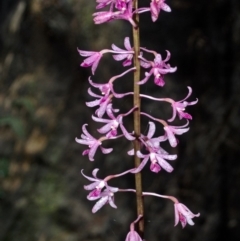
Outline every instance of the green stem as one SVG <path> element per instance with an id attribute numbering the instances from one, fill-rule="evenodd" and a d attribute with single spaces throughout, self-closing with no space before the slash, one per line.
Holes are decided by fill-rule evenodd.
<path id="1" fill-rule="evenodd" d="M 133 37 L 134 59 L 134 64 L 136 68 L 135 72 L 134 73 L 134 88 L 133 105 L 138 107 L 138 109 L 134 111 L 134 132 L 137 138 L 134 142 L 134 147 L 135 155 L 134 157 L 135 167 L 138 167 L 140 164 L 140 158 L 138 158 L 136 154 L 139 149 L 140 151 L 140 143 L 138 139 L 141 133 L 140 110 L 141 112 L 140 106 L 141 108 L 140 99 L 140 88 L 138 84 L 137 84 L 140 80 L 140 62 L 138 58 L 138 57 L 140 53 L 140 40 L 139 27 L 135 28 L 133 26 Z M 143 201 L 142 192 L 142 179 L 141 172 L 140 172 L 136 174 L 135 175 L 136 197 L 137 209 L 137 216 L 142 215 L 143 217 L 144 213 Z M 138 229 L 139 233 L 143 238 L 144 228 L 144 222 L 142 218 L 138 223 Z M 140 15 L 136 14 L 134 16 L 134 20 L 137 24 L 138 27 L 139 25 L 139 16 Z M 136 9 L 138 8 L 138 0 L 134 0 L 133 4 L 133 8 Z"/>

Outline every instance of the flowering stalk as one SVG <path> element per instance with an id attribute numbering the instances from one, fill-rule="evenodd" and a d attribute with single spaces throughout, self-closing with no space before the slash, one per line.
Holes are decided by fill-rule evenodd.
<path id="1" fill-rule="evenodd" d="M 135 73 L 134 71 L 134 76 L 133 93 L 134 91 L 133 100 L 133 104 L 134 106 L 138 106 L 138 108 L 134 113 L 134 132 L 137 138 L 134 141 L 134 152 L 137 153 L 140 149 L 140 143 L 138 139 L 140 137 L 141 133 L 140 110 L 141 110 L 140 95 L 140 87 L 138 83 L 140 80 L 140 61 L 138 57 L 140 54 L 140 44 L 139 21 L 139 14 L 135 12 L 134 17 L 134 21 L 139 24 L 138 25 L 137 27 L 133 27 L 132 29 L 133 33 L 133 37 L 134 59 L 134 64 L 136 68 Z M 137 215 L 144 215 L 143 199 L 142 194 L 142 177 L 141 172 L 139 172 L 135 174 L 136 199 L 137 209 Z M 144 219 L 142 219 L 138 222 L 138 226 L 139 232 L 143 237 L 144 229 Z M 134 161 L 136 169 L 140 164 L 142 160 L 136 155 L 134 155 Z M 133 3 L 133 7 L 134 9 L 138 9 L 138 0 L 134 0 Z"/>
<path id="2" fill-rule="evenodd" d="M 165 84 L 165 75 L 176 71 L 178 67 L 171 67 L 168 62 L 171 56 L 170 52 L 166 49 L 166 56 L 164 60 L 161 54 L 146 48 L 140 47 L 139 32 L 139 14 L 146 12 L 150 12 L 153 23 L 158 19 L 160 10 L 171 12 L 170 8 L 165 2 L 165 0 L 151 0 L 150 7 L 138 8 L 138 0 L 97 0 L 97 9 L 109 7 L 108 11 L 97 12 L 93 14 L 94 22 L 98 24 L 120 19 L 128 21 L 133 27 L 133 48 L 131 45 L 129 36 L 124 39 L 124 49 L 112 44 L 112 49 L 106 49 L 99 51 L 87 51 L 78 49 L 79 54 L 85 58 L 81 64 L 82 67 L 91 67 L 92 75 L 94 75 L 101 59 L 105 53 L 110 53 L 115 61 L 123 61 L 122 65 L 125 67 L 131 66 L 133 61 L 134 66 L 102 83 L 97 83 L 89 77 L 89 82 L 91 86 L 88 90 L 88 94 L 94 98 L 94 100 L 86 102 L 87 107 L 96 108 L 95 113 L 92 118 L 95 122 L 104 123 L 97 131 L 100 133 L 100 137 L 93 137 L 86 128 L 88 124 L 84 124 L 82 128 L 83 133 L 80 138 L 76 138 L 76 142 L 83 145 L 88 145 L 87 149 L 83 151 L 82 155 L 88 155 L 89 161 L 94 161 L 95 154 L 99 149 L 104 154 L 108 154 L 112 152 L 114 148 L 104 148 L 102 145 L 105 140 L 119 140 L 123 138 L 133 143 L 133 148 L 126 153 L 130 156 L 134 156 L 134 167 L 117 174 L 111 174 L 102 179 L 97 176 L 99 169 L 94 169 L 91 177 L 84 174 L 82 169 L 82 175 L 92 183 L 84 186 L 84 189 L 90 191 L 86 198 L 91 201 L 96 201 L 92 209 L 93 214 L 97 212 L 104 206 L 108 204 L 113 208 L 117 208 L 115 201 L 115 193 L 132 192 L 136 194 L 137 214 L 137 218 L 130 226 L 130 231 L 126 237 L 126 241 L 142 241 L 144 230 L 144 211 L 143 196 L 153 196 L 170 200 L 174 203 L 175 221 L 175 226 L 180 222 L 183 228 L 186 224 L 193 225 L 192 219 L 200 214 L 194 214 L 183 204 L 179 202 L 177 198 L 170 195 L 164 195 L 151 192 L 146 192 L 142 190 L 142 179 L 141 172 L 150 162 L 150 171 L 154 173 L 158 173 L 162 170 L 168 173 L 174 172 L 174 165 L 169 162 L 177 160 L 177 155 L 169 153 L 160 146 L 162 142 L 168 141 L 171 147 L 176 147 L 180 141 L 175 136 L 185 134 L 189 129 L 189 123 L 192 119 L 191 115 L 185 111 L 186 107 L 196 104 L 198 100 L 187 102 L 192 92 L 191 87 L 188 87 L 188 93 L 186 97 L 180 101 L 176 101 L 168 97 L 164 98 L 159 98 L 140 93 L 140 85 L 145 85 L 152 76 L 156 86 L 162 88 Z M 140 98 L 147 99 L 152 101 L 165 102 L 170 104 L 172 108 L 172 116 L 166 120 L 165 118 L 157 118 L 141 110 Z M 114 87 L 122 76 L 129 74 L 132 70 L 134 74 L 133 87 L 133 92 L 121 93 L 116 93 Z M 132 175 L 135 174 L 135 189 L 122 189 L 118 187 L 113 187 L 108 184 L 114 178 L 121 178 L 126 175 Z M 124 113 L 114 107 L 112 100 L 115 98 L 123 98 L 128 95 L 133 95 L 133 107 Z M 148 118 L 149 127 L 147 135 L 141 134 L 141 117 Z M 129 115 L 133 115 L 133 130 L 129 130 L 124 124 L 124 118 Z M 155 137 L 156 126 L 155 123 L 162 127 L 164 132 L 162 136 Z M 186 122 L 182 125 L 176 126 L 168 123 L 173 121 L 177 118 Z M 145 73 L 145 77 L 140 78 L 140 72 L 141 68 L 150 69 Z M 135 230 L 135 224 L 138 224 L 138 234 Z M 152 56 L 152 59 L 147 59 L 144 55 Z M 101 93 L 97 93 L 90 88 L 94 88 Z"/>

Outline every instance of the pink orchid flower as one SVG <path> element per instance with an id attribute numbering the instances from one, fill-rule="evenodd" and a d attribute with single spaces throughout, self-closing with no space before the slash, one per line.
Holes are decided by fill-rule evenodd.
<path id="1" fill-rule="evenodd" d="M 174 204 L 175 216 L 175 225 L 173 226 L 176 226 L 179 222 L 180 221 L 183 228 L 185 227 L 187 223 L 192 226 L 195 223 L 191 220 L 195 217 L 199 217 L 200 215 L 200 213 L 196 214 L 193 214 L 184 204 L 180 203 L 176 203 Z"/>
<path id="2" fill-rule="evenodd" d="M 108 93 L 107 92 L 105 96 L 98 95 L 92 92 L 91 88 L 89 88 L 88 91 L 89 95 L 93 96 L 94 97 L 99 98 L 93 101 L 87 102 L 86 101 L 86 105 L 89 107 L 92 107 L 99 106 L 99 107 L 95 112 L 97 116 L 101 118 L 105 113 L 108 106 L 110 104 L 112 100 L 112 95 L 108 95 Z M 112 111 L 116 112 L 119 110 L 114 110 Z"/>
<path id="3" fill-rule="evenodd" d="M 89 149 L 84 150 L 82 154 L 83 155 L 88 155 L 90 161 L 94 161 L 94 156 L 96 152 L 98 147 L 100 146 L 100 148 L 103 154 L 107 154 L 111 152 L 114 149 L 110 148 L 105 148 L 101 147 L 102 142 L 101 139 L 101 138 L 98 140 L 94 138 L 94 137 L 90 135 L 86 128 L 87 124 L 84 124 L 82 128 L 83 133 L 81 136 L 82 139 L 75 138 L 76 142 L 80 144 L 87 145 L 89 146 Z"/>
<path id="4" fill-rule="evenodd" d="M 170 126 L 168 125 L 164 127 L 165 133 L 171 146 L 174 147 L 176 147 L 178 143 L 177 139 L 176 139 L 175 135 L 182 135 L 182 134 L 187 132 L 189 130 L 189 126 L 188 128 L 183 128 L 187 126 L 188 126 L 189 122 L 187 120 L 187 123 L 185 125 L 181 126 Z"/>
<path id="5" fill-rule="evenodd" d="M 110 96 L 108 95 L 110 94 L 112 87 L 113 89 L 112 84 L 113 83 L 109 82 L 104 84 L 94 83 L 89 76 L 89 80 L 88 78 L 90 84 L 94 87 L 99 89 L 100 90 L 102 95 L 106 96 Z"/>
<path id="6" fill-rule="evenodd" d="M 93 19 L 96 25 L 97 24 L 102 24 L 102 23 L 111 21 L 117 19 L 121 19 L 129 21 L 135 28 L 136 26 L 136 24 L 132 18 L 133 14 L 132 9 L 132 1 L 129 1 L 127 8 L 124 7 L 119 10 L 120 11 L 113 12 L 113 7 L 111 6 L 109 11 L 107 11 L 97 12 L 93 14 L 94 18 Z M 118 5 L 116 6 L 122 6 L 120 5 L 122 4 Z"/>
<path id="7" fill-rule="evenodd" d="M 127 51 L 129 51 L 129 53 L 122 53 L 122 52 L 126 51 L 120 48 L 113 44 L 112 45 L 112 49 L 117 52 L 121 52 L 119 54 L 113 55 L 113 57 L 116 61 L 120 61 L 124 59 L 127 59 L 123 62 L 123 66 L 125 67 L 128 66 L 132 64 L 133 52 L 133 50 L 130 43 L 129 37 L 125 37 L 124 41 L 124 45 Z"/>
<path id="8" fill-rule="evenodd" d="M 167 136 L 165 135 L 153 138 L 152 138 L 155 133 L 156 127 L 154 123 L 155 122 L 149 122 L 149 129 L 147 134 L 145 137 L 142 133 L 139 138 L 143 147 L 144 145 L 146 149 L 149 150 L 149 148 L 155 152 L 157 153 L 168 154 L 160 145 L 160 142 L 166 141 L 167 140 Z M 134 149 L 130 149 L 132 150 L 128 151 L 128 155 L 134 155 Z"/>
<path id="9" fill-rule="evenodd" d="M 88 176 L 83 173 L 83 170 L 81 170 L 82 175 L 87 179 L 94 183 L 92 183 L 88 185 L 84 185 L 84 189 L 86 190 L 90 190 L 91 192 L 88 194 L 87 199 L 90 200 L 95 200 L 99 198 L 100 198 L 100 194 L 103 188 L 107 186 L 107 182 L 104 182 L 106 181 L 100 179 L 96 176 L 99 169 L 94 169 L 92 173 L 93 178 Z"/>
<path id="10" fill-rule="evenodd" d="M 99 63 L 99 62 L 103 55 L 102 56 L 102 52 L 85 51 L 83 50 L 78 49 L 79 54 L 84 57 L 87 57 L 81 64 L 80 66 L 84 67 L 88 67 L 92 66 L 92 74 L 94 75 L 96 69 Z"/>
<path id="11" fill-rule="evenodd" d="M 149 169 L 153 172 L 158 173 L 161 169 L 162 168 L 169 173 L 173 171 L 173 167 L 164 159 L 171 160 L 175 160 L 177 157 L 177 155 L 171 155 L 167 153 L 164 149 L 160 147 L 160 142 L 165 140 L 168 139 L 164 136 L 163 136 L 156 138 L 152 138 L 155 132 L 156 128 L 154 123 L 153 122 L 149 122 L 149 130 L 147 136 L 145 136 L 141 135 L 139 139 L 143 144 L 145 146 L 149 153 L 147 154 L 142 154 L 139 150 L 136 155 L 140 158 L 144 158 L 143 159 L 140 165 L 131 172 L 133 173 L 137 173 L 141 171 L 147 163 L 150 158 L 151 164 Z M 129 155 L 134 154 L 134 150 L 132 150 L 128 152 Z"/>
<path id="12" fill-rule="evenodd" d="M 165 3 L 165 0 L 152 0 L 150 4 L 150 8 L 152 20 L 154 23 L 157 20 L 161 9 L 167 12 L 171 12 L 171 8 Z"/>
<path id="13" fill-rule="evenodd" d="M 150 151 L 150 153 L 145 155 L 138 151 L 137 154 L 138 157 L 143 159 L 141 163 L 132 173 L 137 173 L 141 171 L 144 167 L 150 158 L 151 163 L 150 168 L 150 170 L 153 172 L 158 173 L 161 169 L 162 168 L 169 173 L 173 171 L 173 167 L 164 159 L 171 160 L 175 160 L 177 157 L 177 155 L 172 155 L 166 154 L 160 153 L 162 152 L 157 153 L 153 151 Z"/>
<path id="14" fill-rule="evenodd" d="M 141 61 L 141 66 L 145 68 L 151 67 L 151 69 L 149 72 L 145 72 L 145 78 L 141 80 L 138 84 L 145 84 L 149 79 L 151 75 L 154 75 L 154 83 L 159 86 L 163 87 L 165 83 L 164 79 L 164 75 L 168 73 L 172 73 L 176 71 L 177 69 L 177 67 L 172 67 L 168 64 L 166 62 L 170 59 L 170 55 L 171 56 L 169 51 L 165 51 L 167 52 L 167 56 L 165 60 L 162 60 L 162 58 L 160 54 L 156 54 L 154 61 L 149 61 L 145 59 L 141 56 L 139 56 L 139 58 Z M 148 52 L 150 52 L 146 50 L 147 49 L 144 49 Z"/>
<path id="15" fill-rule="evenodd" d="M 97 178 L 97 172 L 100 170 L 96 168 L 97 169 L 94 169 L 92 173 L 93 177 L 90 177 L 84 174 L 82 169 L 81 171 L 82 175 L 87 179 L 94 183 L 92 183 L 88 185 L 84 185 L 84 189 L 86 190 L 90 190 L 91 192 L 88 194 L 87 199 L 90 200 L 95 200 L 103 197 L 102 196 L 101 197 L 102 189 L 106 188 L 105 189 L 103 192 L 106 191 L 110 192 L 114 192 L 118 191 L 118 188 L 112 187 L 107 184 L 107 181 L 103 180 L 105 179 L 101 179 Z"/>
<path id="16" fill-rule="evenodd" d="M 120 74 L 112 77 L 108 82 L 104 84 L 96 83 L 93 82 L 89 76 L 89 83 L 94 87 L 99 89 L 102 95 L 107 96 L 108 96 L 112 93 L 111 92 L 114 94 L 113 86 L 113 82 L 117 79 L 123 76 L 131 71 L 135 70 L 136 68 L 134 67 L 132 68 L 131 68 Z M 93 93 L 91 91 L 91 95 L 95 97 L 100 97 L 98 96 L 97 96 Z"/>
<path id="17" fill-rule="evenodd" d="M 142 143 L 143 143 L 148 150 L 149 146 L 150 148 L 155 150 L 155 152 L 162 152 L 166 154 L 169 154 L 163 150 L 160 146 L 160 142 L 166 141 L 167 139 L 167 137 L 165 135 L 153 138 L 152 138 L 155 133 L 156 129 L 156 126 L 154 122 L 149 122 L 149 129 L 147 134 L 145 137 L 142 133 L 139 138 Z"/>
<path id="18" fill-rule="evenodd" d="M 188 113 L 184 112 L 186 107 L 190 105 L 195 105 L 198 101 L 198 99 L 194 100 L 196 101 L 189 102 L 185 101 L 191 94 L 192 92 L 192 88 L 190 87 L 188 87 L 189 92 L 187 96 L 182 100 L 176 102 L 172 100 L 171 103 L 172 103 L 173 113 L 172 117 L 167 121 L 172 122 L 175 118 L 177 113 L 180 119 L 184 119 L 183 118 L 192 120 L 192 116 Z"/>
<path id="19" fill-rule="evenodd" d="M 109 203 L 110 206 L 114 208 L 118 208 L 117 207 L 114 202 L 114 193 L 118 191 L 118 188 L 110 187 L 109 188 L 104 190 L 104 191 L 100 193 L 100 197 L 98 198 L 100 198 L 93 207 L 92 209 L 92 213 L 95 213 L 100 209 L 106 204 Z"/>
<path id="20" fill-rule="evenodd" d="M 123 124 L 123 117 L 128 115 L 133 112 L 136 108 L 133 108 L 128 112 L 124 114 L 121 114 L 116 117 L 113 114 L 112 110 L 112 106 L 110 103 L 107 108 L 107 115 L 108 115 L 110 119 L 96 118 L 98 117 L 92 116 L 93 121 L 105 123 L 107 124 L 105 125 L 99 129 L 98 128 L 99 133 L 104 134 L 106 134 L 106 137 L 110 138 L 118 136 L 117 135 L 117 131 L 118 127 L 120 127 L 124 136 L 127 137 L 125 138 L 131 141 L 136 139 L 136 138 L 129 133 L 127 131 Z"/>

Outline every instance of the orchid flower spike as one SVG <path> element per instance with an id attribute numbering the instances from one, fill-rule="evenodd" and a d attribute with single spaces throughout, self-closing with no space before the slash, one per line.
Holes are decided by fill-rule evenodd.
<path id="1" fill-rule="evenodd" d="M 111 148 L 105 148 L 101 147 L 102 142 L 104 139 L 104 138 L 96 139 L 92 136 L 89 133 L 86 128 L 87 124 L 84 124 L 82 128 L 83 133 L 81 136 L 82 139 L 75 138 L 76 142 L 80 144 L 87 145 L 89 146 L 89 149 L 84 150 L 82 154 L 83 155 L 88 155 L 90 161 L 94 161 L 94 156 L 96 152 L 98 147 L 100 146 L 100 148 L 103 154 L 107 154 L 111 152 L 112 152 L 113 149 Z M 105 139 L 109 139 L 107 138 L 105 136 Z"/>
<path id="2" fill-rule="evenodd" d="M 186 99 L 190 96 L 192 92 L 192 88 L 191 87 L 187 87 L 189 91 L 188 95 L 182 100 L 176 102 L 172 100 L 171 101 L 173 110 L 173 114 L 171 118 L 167 121 L 172 122 L 175 118 L 178 113 L 179 118 L 182 119 L 184 119 L 183 118 L 192 120 L 192 116 L 188 113 L 184 112 L 186 107 L 190 105 L 195 105 L 198 101 L 198 99 L 195 99 L 197 100 L 191 102 L 187 102 Z"/>
<path id="3" fill-rule="evenodd" d="M 184 204 L 180 203 L 176 203 L 174 204 L 175 216 L 175 227 L 179 222 L 180 220 L 183 229 L 185 227 L 187 223 L 192 226 L 195 223 L 191 220 L 195 217 L 199 217 L 200 215 L 200 213 L 196 214 L 193 214 Z"/>

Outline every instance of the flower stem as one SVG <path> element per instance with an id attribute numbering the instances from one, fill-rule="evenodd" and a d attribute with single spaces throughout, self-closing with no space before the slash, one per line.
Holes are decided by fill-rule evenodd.
<path id="1" fill-rule="evenodd" d="M 138 13 L 135 13 L 133 19 L 136 23 L 138 27 L 133 27 L 133 37 L 134 59 L 134 64 L 136 68 L 134 72 L 134 87 L 133 106 L 137 106 L 139 108 L 134 111 L 134 132 L 137 138 L 134 141 L 134 149 L 135 153 L 134 157 L 135 167 L 138 167 L 140 164 L 140 159 L 136 154 L 139 149 L 140 151 L 140 143 L 138 137 L 140 136 L 141 132 L 140 125 L 141 127 L 140 116 L 140 86 L 137 84 L 140 80 L 140 62 L 138 58 L 140 54 L 140 44 L 139 23 L 139 17 Z M 135 175 L 136 197 L 137 209 L 137 215 L 144 215 L 143 199 L 142 194 L 142 179 L 141 172 L 140 172 L 136 174 Z M 143 238 L 144 228 L 144 222 L 142 218 L 138 223 L 138 229 L 139 233 Z M 134 0 L 133 3 L 133 7 L 134 9 L 138 9 L 138 0 Z"/>

